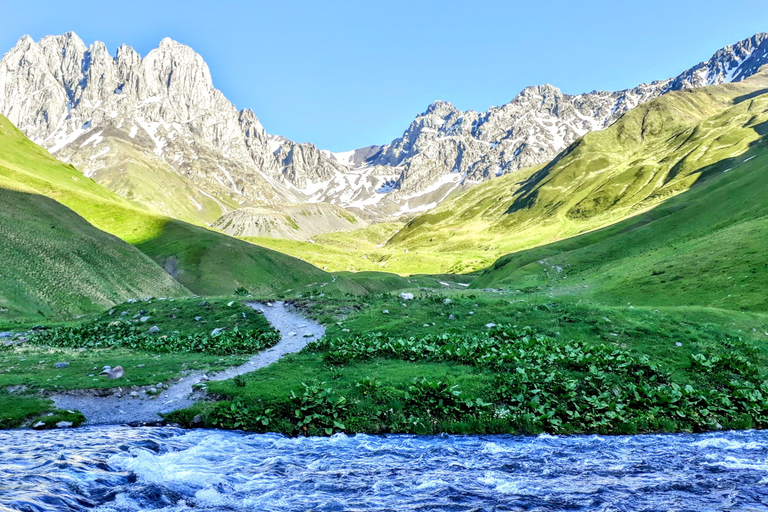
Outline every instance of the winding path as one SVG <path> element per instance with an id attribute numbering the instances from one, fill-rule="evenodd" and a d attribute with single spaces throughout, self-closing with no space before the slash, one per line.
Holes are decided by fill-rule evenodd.
<path id="1" fill-rule="evenodd" d="M 158 414 L 164 414 L 191 406 L 197 401 L 191 397 L 195 385 L 205 381 L 219 381 L 233 378 L 238 375 L 251 372 L 274 363 L 286 354 L 300 351 L 309 341 L 321 338 L 325 332 L 325 328 L 320 324 L 304 317 L 289 308 L 283 302 L 265 303 L 247 303 L 254 309 L 263 312 L 266 318 L 281 333 L 281 340 L 274 346 L 259 353 L 242 365 L 211 375 L 201 372 L 188 375 L 164 390 L 156 398 L 141 398 L 85 395 L 76 392 L 51 395 L 57 408 L 68 410 L 79 410 L 86 416 L 86 425 L 157 423 L 163 419 Z"/>

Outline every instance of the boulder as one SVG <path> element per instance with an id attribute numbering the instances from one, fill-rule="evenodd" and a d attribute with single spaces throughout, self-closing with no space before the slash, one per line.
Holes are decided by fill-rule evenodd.
<path id="1" fill-rule="evenodd" d="M 124 370 L 122 366 L 117 366 L 113 368 L 107 373 L 107 377 L 110 379 L 117 379 L 122 378 L 124 374 Z"/>

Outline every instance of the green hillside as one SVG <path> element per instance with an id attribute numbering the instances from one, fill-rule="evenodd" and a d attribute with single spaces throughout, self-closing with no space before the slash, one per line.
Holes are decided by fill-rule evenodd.
<path id="1" fill-rule="evenodd" d="M 479 185 L 448 200 L 433 210 L 413 220 L 391 239 L 385 248 L 417 250 L 422 254 L 453 254 L 455 261 L 485 253 L 489 260 L 507 253 L 549 243 L 612 224 L 632 215 L 645 211 L 727 169 L 745 158 L 748 150 L 765 132 L 768 78 L 764 72 L 743 82 L 668 94 L 627 113 L 608 130 L 587 134 L 544 168 L 517 172 Z M 485 266 L 479 261 L 466 270 L 479 269 Z"/>
<path id="2" fill-rule="evenodd" d="M 267 293 L 289 289 L 299 286 L 332 281 L 332 276 L 300 260 L 197 226 L 142 210 L 83 175 L 78 170 L 51 157 L 46 151 L 30 141 L 5 118 L 0 118 L 3 148 L 0 175 L 5 187 L 42 194 L 72 209 L 97 228 L 112 234 L 135 246 L 175 277 L 183 285 L 196 294 L 205 295 L 231 294 L 234 289 L 242 286 L 255 293 Z M 360 286 L 340 279 L 339 286 L 348 285 L 351 291 L 361 291 Z"/>
<path id="3" fill-rule="evenodd" d="M 764 311 L 768 310 L 768 218 L 768 141 L 762 137 L 738 163 L 729 162 L 730 169 L 649 211 L 608 227 L 555 243 L 505 256 L 473 282 L 474 287 L 512 286 L 526 291 L 547 290 L 554 295 L 566 294 L 614 303 L 628 303 L 643 305 L 699 305 L 719 308 Z"/>
<path id="4" fill-rule="evenodd" d="M 189 295 L 188 291 L 137 249 L 115 237 L 97 229 L 67 207 L 47 197 L 34 193 L 7 178 L 18 150 L 23 141 L 7 120 L 0 118 L 0 241 L 0 320 L 27 317 L 72 316 L 83 312 L 101 309 L 111 304 L 135 297 L 153 295 L 158 296 Z"/>

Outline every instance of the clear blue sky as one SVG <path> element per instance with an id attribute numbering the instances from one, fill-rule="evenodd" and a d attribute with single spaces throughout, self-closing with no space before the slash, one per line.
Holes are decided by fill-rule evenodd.
<path id="1" fill-rule="evenodd" d="M 719 48 L 768 29 L 768 1 L 677 0 L 550 2 L 416 0 L 364 1 L 124 1 L 5 1 L 0 18 L 0 50 L 5 53 L 25 33 L 36 39 L 73 30 L 88 44 L 96 40 L 104 41 L 111 52 L 124 42 L 144 55 L 167 36 L 193 47 L 209 64 L 215 85 L 239 108 L 252 108 L 269 132 L 337 151 L 387 142 L 401 135 L 416 114 L 437 98 L 450 101 L 460 108 L 481 110 L 510 101 L 524 86 L 550 82 L 568 93 L 627 88 L 642 82 L 670 77 L 708 57 Z"/>

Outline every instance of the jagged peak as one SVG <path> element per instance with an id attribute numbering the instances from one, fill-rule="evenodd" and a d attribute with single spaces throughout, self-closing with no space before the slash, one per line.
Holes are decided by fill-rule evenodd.
<path id="1" fill-rule="evenodd" d="M 443 117 L 452 113 L 456 112 L 460 112 L 460 110 L 448 101 L 440 100 L 436 100 L 427 107 L 426 111 L 420 115 L 423 116 L 435 113 Z"/>

